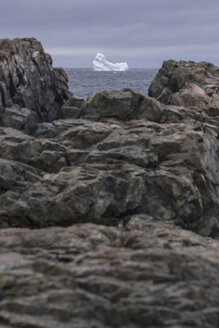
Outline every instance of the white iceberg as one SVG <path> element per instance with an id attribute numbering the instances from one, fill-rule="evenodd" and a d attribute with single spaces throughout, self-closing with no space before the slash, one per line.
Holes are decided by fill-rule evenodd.
<path id="1" fill-rule="evenodd" d="M 115 63 L 115 64 L 108 62 L 103 54 L 99 53 L 97 53 L 95 58 L 93 61 L 93 66 L 95 71 L 128 71 L 129 68 L 127 63 L 126 62 L 122 63 Z"/>

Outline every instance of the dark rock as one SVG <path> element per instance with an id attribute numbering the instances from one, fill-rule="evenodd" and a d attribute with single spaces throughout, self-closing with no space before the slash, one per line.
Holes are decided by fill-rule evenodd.
<path id="1" fill-rule="evenodd" d="M 20 129 L 24 129 L 27 132 L 34 130 L 34 126 L 37 121 L 51 121 L 57 117 L 57 112 L 60 108 L 65 100 L 67 100 L 70 95 L 67 84 L 68 80 L 67 76 L 62 68 L 53 69 L 51 57 L 45 53 L 39 41 L 33 39 L 13 39 L 15 40 L 4 39 L 0 40 L 0 119 L 1 125 L 8 126 Z"/>
<path id="2" fill-rule="evenodd" d="M 117 328 L 169 327 L 173 328 L 196 327 L 217 328 L 219 321 L 218 245 L 219 231 L 219 171 L 217 89 L 218 69 L 212 65 L 167 61 L 150 88 L 166 104 L 127 89 L 113 92 L 100 91 L 86 99 L 71 98 L 58 110 L 59 119 L 51 122 L 39 122 L 38 112 L 14 103 L 0 111 L 5 127 L 0 127 L 0 228 L 0 327 L 45 328 L 49 327 L 70 328 L 74 327 Z M 60 90 L 65 84 L 65 73 L 60 69 L 53 71 Z M 45 55 L 47 62 L 51 66 L 51 56 Z M 7 52 L 12 51 L 6 41 Z M 33 133 L 28 136 L 24 131 Z"/>
<path id="3" fill-rule="evenodd" d="M 218 148 L 218 121 L 216 115 L 209 117 L 206 111 L 183 106 L 164 106 L 151 97 L 147 97 L 128 89 L 109 92 L 104 91 L 96 93 L 87 99 L 70 98 L 59 113 L 64 118 L 53 122 L 36 124 L 34 135 L 31 137 L 9 128 L 1 128 L 0 151 L 2 160 L 13 161 L 13 167 L 19 165 L 13 172 L 19 172 L 20 164 L 25 166 L 25 171 L 35 171 L 39 179 L 25 185 L 25 178 L 22 184 L 22 190 L 17 190 L 11 183 L 6 190 L 4 182 L 2 187 L 0 209 L 0 226 L 41 227 L 56 225 L 64 226 L 79 222 L 94 222 L 100 224 L 115 225 L 122 224 L 128 220 L 130 215 L 142 213 L 151 216 L 156 220 L 169 221 L 204 235 L 217 236 L 219 232 L 218 215 L 219 211 Z M 22 114 L 17 115 L 15 108 L 11 116 L 18 129 L 24 124 Z M 173 74 L 178 64 L 168 62 L 164 65 Z M 4 113 L 3 118 L 6 126 L 11 125 Z M 197 86 L 190 91 L 193 96 L 200 87 Z M 12 175 L 9 171 L 5 181 Z M 25 115 L 29 115 L 28 110 L 23 110 Z M 63 77 L 63 72 L 58 69 L 59 74 Z"/>
<path id="4" fill-rule="evenodd" d="M 86 99 L 78 99 L 74 97 L 70 98 L 62 107 L 60 113 L 60 118 L 82 118 L 97 121 L 105 121 L 109 119 L 114 119 L 122 121 L 128 121 L 134 119 L 146 119 L 154 121 L 159 121 L 162 111 L 160 103 L 154 99 L 150 97 L 143 96 L 142 94 L 135 92 L 130 89 L 124 89 L 120 91 L 114 91 L 108 92 L 105 90 L 96 92 Z"/>
<path id="5" fill-rule="evenodd" d="M 25 133 L 30 134 L 34 132 L 37 128 L 37 124 L 39 121 L 37 114 L 33 111 L 26 108 L 20 108 L 18 106 L 14 107 L 5 108 L 2 114 L 1 119 L 1 124 L 6 127 L 12 127 L 19 130 L 23 130 Z"/>
<path id="6" fill-rule="evenodd" d="M 1 157 L 6 160 L 10 160 L 23 163 L 38 170 L 43 178 L 9 197 L 13 199 L 10 206 L 1 201 L 1 211 L 4 218 L 3 227 L 7 221 L 8 226 L 26 226 L 27 217 L 33 226 L 66 225 L 78 222 L 93 222 L 111 224 L 117 224 L 127 220 L 130 214 L 144 213 L 150 215 L 155 219 L 175 222 L 185 228 L 193 230 L 205 235 L 217 235 L 218 227 L 218 170 L 218 143 L 216 127 L 190 120 L 184 123 L 168 123 L 160 124 L 143 120 L 123 122 L 96 122 L 69 119 L 40 124 L 38 129 L 35 133 L 35 137 L 30 137 L 21 133 L 16 133 L 11 129 L 1 129 L 0 147 Z M 1 195 L 2 200 L 7 198 L 7 192 Z"/>
<path id="7" fill-rule="evenodd" d="M 183 227 L 206 235 L 217 236 L 219 228 L 218 215 L 219 209 L 218 150 L 218 122 L 216 116 L 210 118 L 203 110 L 199 114 L 189 107 L 167 106 L 162 105 L 154 99 L 126 89 L 109 93 L 105 91 L 96 93 L 87 99 L 70 98 L 59 113 L 64 118 L 53 122 L 38 124 L 33 137 L 18 133 L 11 129 L 1 129 L 0 151 L 2 159 L 21 163 L 39 172 L 39 180 L 30 185 L 24 183 L 22 191 L 15 191 L 12 186 L 7 190 L 2 189 L 1 213 L 3 219 L 0 226 L 24 226 L 43 227 L 53 225 L 67 225 L 79 222 L 91 222 L 117 225 L 127 221 L 130 215 L 142 213 L 150 215 L 156 220 L 171 221 Z M 171 62 L 166 64 L 169 71 L 174 72 L 176 65 Z M 6 202 L 9 191 L 10 203 Z M 16 125 L 21 122 L 16 118 Z M 194 88 L 191 93 L 195 93 Z"/>
<path id="8" fill-rule="evenodd" d="M 0 285 L 1 289 L 0 308 L 0 317 L 1 327 L 21 327 L 25 328 L 34 327 L 56 327 L 63 328 L 78 327 L 121 328 L 166 327 L 173 328 L 177 327 L 218 328 L 219 288 L 218 273 L 219 267 L 218 242 L 211 239 L 201 237 L 191 232 L 175 228 L 169 224 L 163 224 L 145 216 L 133 216 L 123 231 L 113 227 L 106 227 L 87 223 L 66 228 L 50 228 L 37 230 L 21 229 L 5 229 L 0 231 Z"/>
<path id="9" fill-rule="evenodd" d="M 156 98 L 163 103 L 180 106 L 188 106 L 195 109 L 199 108 L 211 115 L 212 112 L 219 114 L 219 68 L 209 63 L 204 62 L 198 63 L 181 61 L 177 62 L 170 60 L 164 62 L 162 67 L 149 88 L 149 95 Z"/>

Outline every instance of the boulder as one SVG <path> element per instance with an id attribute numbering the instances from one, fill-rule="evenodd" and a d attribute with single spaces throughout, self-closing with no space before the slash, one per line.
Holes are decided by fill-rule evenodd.
<path id="1" fill-rule="evenodd" d="M 70 95 L 68 88 L 68 79 L 66 74 L 62 68 L 53 69 L 52 64 L 52 60 L 50 56 L 44 52 L 43 48 L 40 42 L 33 38 L 25 38 L 12 40 L 6 39 L 0 40 L 0 124 L 4 126 L 9 126 L 20 129 L 24 129 L 27 132 L 31 132 L 35 127 L 35 123 L 42 121 L 51 121 L 57 117 L 57 112 L 64 102 Z"/>
<path id="2" fill-rule="evenodd" d="M 211 116 L 219 115 L 219 68 L 210 63 L 202 62 L 198 63 L 192 62 L 186 62 L 182 61 L 178 62 L 171 60 L 164 62 L 162 67 L 157 74 L 157 75 L 150 86 L 148 92 L 151 97 L 154 97 L 164 104 L 190 107 L 196 110 L 199 109 L 206 112 Z"/>
<path id="3" fill-rule="evenodd" d="M 122 121 L 127 121 L 135 119 L 139 119 L 144 118 L 150 120 L 159 120 L 161 116 L 162 110 L 160 103 L 155 99 L 151 97 L 147 97 L 141 94 L 130 89 L 127 88 L 122 90 L 116 90 L 108 92 L 107 90 L 98 91 L 86 99 L 79 99 L 72 97 L 63 105 L 60 111 L 60 118 L 82 118 L 97 121 L 102 121 L 110 119 L 114 119 Z"/>

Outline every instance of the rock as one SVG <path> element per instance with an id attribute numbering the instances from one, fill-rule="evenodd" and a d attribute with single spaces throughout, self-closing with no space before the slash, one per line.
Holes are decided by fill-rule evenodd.
<path id="1" fill-rule="evenodd" d="M 114 91 L 108 92 L 105 90 L 96 92 L 90 96 L 87 100 L 79 99 L 73 97 L 68 100 L 61 109 L 60 114 L 60 118 L 82 118 L 97 121 L 102 121 L 110 119 L 115 119 L 123 121 L 126 121 L 134 119 L 139 119 L 143 118 L 151 120 L 159 120 L 162 112 L 161 106 L 159 102 L 154 99 L 150 97 L 143 96 L 142 94 L 135 92 L 130 89 L 124 89 L 120 91 Z"/>
<path id="2" fill-rule="evenodd" d="M 116 327 L 171 327 L 198 327 L 214 328 L 218 327 L 219 289 L 218 274 L 219 266 L 218 241 L 202 237 L 180 228 L 175 228 L 171 225 L 153 221 L 150 217 L 142 216 L 131 216 L 128 224 L 123 230 L 113 227 L 109 227 L 87 223 L 79 224 L 66 228 L 50 228 L 37 230 L 21 229 L 4 229 L 0 231 L 0 284 L 1 288 L 0 311 L 0 317 L 1 327 L 59 327 L 63 328 L 78 327 L 84 328 L 91 327 L 107 328 Z"/>
<path id="3" fill-rule="evenodd" d="M 18 106 L 14 107 L 5 108 L 2 114 L 1 119 L 1 124 L 6 127 L 12 127 L 19 130 L 23 130 L 25 133 L 30 134 L 34 132 L 37 128 L 37 124 L 39 121 L 37 114 L 33 111 L 26 108 L 20 108 Z"/>
<path id="4" fill-rule="evenodd" d="M 22 190 L 15 190 L 13 185 L 2 187 L 0 208 L 1 212 L 0 227 L 43 227 L 56 225 L 65 226 L 81 222 L 91 222 L 100 224 L 117 225 L 126 223 L 131 215 L 143 214 L 152 216 L 154 220 L 168 221 L 207 236 L 219 236 L 219 230 L 218 211 L 219 213 L 218 146 L 218 122 L 216 116 L 210 118 L 204 110 L 199 112 L 185 106 L 163 105 L 153 98 L 144 96 L 129 89 L 109 92 L 104 91 L 98 92 L 86 99 L 70 98 L 60 110 L 61 119 L 48 123 L 38 123 L 32 137 L 8 128 L 1 128 L 0 147 L 1 158 L 5 161 L 13 161 L 14 165 L 25 165 L 26 169 L 39 175 L 39 179 L 31 184 L 24 181 Z M 201 87 L 194 87 L 190 92 L 199 94 Z"/>
<path id="5" fill-rule="evenodd" d="M 208 115 L 214 112 L 214 115 L 219 113 L 219 68 L 210 63 L 202 62 L 198 63 L 182 61 L 178 62 L 170 60 L 164 62 L 162 67 L 149 88 L 149 95 L 156 98 L 161 102 L 168 105 L 187 106 L 195 109 L 200 108 L 208 113 Z"/>
<path id="6" fill-rule="evenodd" d="M 212 65 L 167 61 L 150 88 L 165 104 L 151 97 L 147 97 L 128 89 L 110 92 L 100 91 L 85 99 L 70 98 L 57 112 L 58 119 L 51 122 L 41 122 L 37 112 L 14 103 L 0 111 L 5 126 L 0 127 L 0 319 L 2 328 L 19 327 L 28 328 L 57 327 L 62 328 L 81 327 L 110 328 L 173 327 L 198 327 L 218 328 L 219 288 L 218 278 L 219 262 L 218 250 L 219 234 L 219 181 L 217 89 L 218 69 Z M 63 70 L 54 70 L 60 89 L 66 79 Z M 47 62 L 51 65 L 50 55 L 45 55 Z"/>
<path id="7" fill-rule="evenodd" d="M 27 226 L 42 227 L 53 225 L 67 225 L 79 222 L 92 222 L 118 225 L 129 220 L 130 214 L 144 213 L 150 215 L 157 220 L 174 222 L 185 228 L 207 235 L 217 236 L 218 232 L 218 173 L 217 130 L 207 124 L 195 122 L 191 119 L 189 123 L 158 123 L 142 120 L 123 122 L 119 121 L 107 122 L 100 122 L 78 119 L 68 119 L 39 124 L 39 128 L 32 137 L 20 133 L 15 133 L 13 129 L 1 129 L 0 147 L 1 157 L 5 160 L 22 163 L 33 169 L 39 170 L 41 179 L 18 192 L 14 191 L 12 186 L 10 197 L 13 201 L 8 205 L 6 201 L 9 191 L 5 191 L 1 196 L 1 210 L 3 221 L 0 225 L 17 226 Z"/>
<path id="8" fill-rule="evenodd" d="M 16 39 L 13 40 L 5 39 L 0 40 L 0 120 L 0 125 L 23 129 L 27 132 L 33 132 L 36 121 L 51 121 L 57 117 L 57 112 L 64 102 L 70 95 L 68 88 L 68 79 L 66 74 L 62 68 L 53 69 L 51 57 L 45 53 L 40 42 L 32 38 Z"/>

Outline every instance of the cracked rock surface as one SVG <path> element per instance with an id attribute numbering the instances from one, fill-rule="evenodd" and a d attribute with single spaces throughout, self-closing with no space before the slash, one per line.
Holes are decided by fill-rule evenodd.
<path id="1" fill-rule="evenodd" d="M 218 96 L 218 68 L 210 64 L 166 61 L 153 82 L 148 97 L 128 89 L 113 92 L 100 91 L 85 99 L 70 98 L 55 110 L 57 119 L 50 122 L 36 122 L 34 129 L 26 131 L 20 121 L 27 111 L 11 107 L 3 110 L 7 124 L 1 122 L 0 133 L 0 328 L 63 328 L 170 327 L 174 328 L 195 327 L 217 328 L 219 324 L 219 255 L 218 250 L 219 228 L 219 186 L 218 117 L 219 113 Z M 16 117 L 11 125 L 10 117 Z"/>
<path id="2" fill-rule="evenodd" d="M 202 113 L 205 121 L 195 119 L 191 108 L 174 106 L 166 108 L 155 99 L 127 90 L 108 93 L 104 91 L 96 93 L 86 100 L 79 102 L 73 98 L 66 103 L 61 111 L 62 118 L 50 123 L 40 123 L 33 136 L 11 128 L 0 128 L 1 178 L 0 182 L 1 198 L 0 212 L 1 216 L 0 227 L 43 227 L 56 225 L 65 226 L 82 222 L 91 222 L 101 224 L 123 224 L 128 221 L 130 215 L 139 214 L 151 215 L 156 220 L 173 222 L 184 228 L 209 236 L 218 235 L 219 188 L 218 167 L 218 135 L 217 119 L 209 124 L 206 120 L 206 113 Z M 64 118 L 65 112 L 73 102 L 77 103 L 77 110 L 72 106 L 72 117 Z M 128 115 L 124 116 L 126 108 Z M 104 102 L 103 111 L 101 106 Z"/>
<path id="3" fill-rule="evenodd" d="M 38 230 L 20 229 L 4 229 L 0 231 L 0 320 L 2 328 L 15 327 L 35 328 L 110 327 L 173 327 L 217 327 L 219 316 L 218 280 L 219 262 L 218 242 L 171 225 L 160 222 L 155 222 L 152 218 L 142 215 L 131 217 L 125 229 L 121 230 L 115 227 L 109 227 L 89 223 L 85 224 L 79 224 L 66 228 L 46 228 Z"/>

